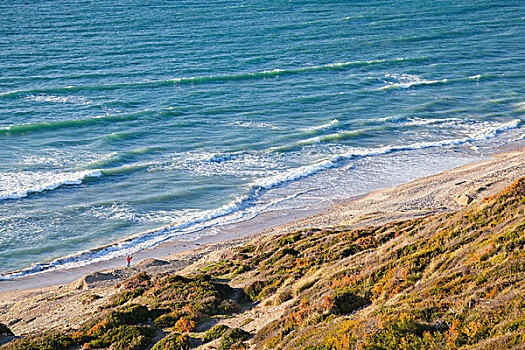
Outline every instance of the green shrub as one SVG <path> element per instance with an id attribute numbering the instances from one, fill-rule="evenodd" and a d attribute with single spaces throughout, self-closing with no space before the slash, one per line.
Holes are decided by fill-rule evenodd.
<path id="1" fill-rule="evenodd" d="M 339 257 L 340 259 L 348 257 L 357 253 L 358 251 L 359 253 L 359 248 L 355 245 L 353 244 L 347 247 L 346 247 L 339 252 Z"/>
<path id="2" fill-rule="evenodd" d="M 509 323 L 505 328 L 507 331 L 514 332 L 524 329 L 525 329 L 525 319 L 521 319 Z"/>
<path id="3" fill-rule="evenodd" d="M 256 280 L 246 287 L 244 289 L 245 294 L 249 297 L 250 300 L 254 301 L 258 300 L 259 295 L 266 286 L 267 285 L 267 281 Z"/>
<path id="4" fill-rule="evenodd" d="M 94 340 L 89 343 L 90 347 L 95 348 L 108 348 L 118 350 L 145 350 L 150 344 L 155 332 L 151 328 L 143 326 L 125 325 L 111 329 L 102 336 Z"/>
<path id="5" fill-rule="evenodd" d="M 375 349 L 396 350 L 400 348 L 399 344 L 403 343 L 407 349 L 417 349 L 444 348 L 444 337 L 439 333 L 434 331 L 431 326 L 419 323 L 409 315 L 396 316 L 389 322 L 387 322 L 381 330 L 368 339 L 365 349 Z"/>
<path id="6" fill-rule="evenodd" d="M 255 251 L 255 246 L 251 245 L 245 245 L 244 247 L 240 248 L 239 252 L 242 253 L 251 253 Z"/>
<path id="7" fill-rule="evenodd" d="M 142 272 L 138 273 L 135 277 L 138 281 L 146 281 L 150 279 L 150 278 L 146 272 Z"/>
<path id="8" fill-rule="evenodd" d="M 161 316 L 165 314 L 168 314 L 172 312 L 172 309 L 170 308 L 161 308 L 151 307 L 148 312 L 149 319 L 150 318 L 154 320 Z M 175 316 L 175 313 L 172 314 Z"/>
<path id="9" fill-rule="evenodd" d="M 300 254 L 300 252 L 293 248 L 284 248 L 279 255 L 280 255 L 280 257 L 287 255 L 296 256 Z"/>
<path id="10" fill-rule="evenodd" d="M 228 326 L 224 325 L 218 325 L 211 328 L 211 329 L 207 331 L 202 340 L 206 343 L 212 341 L 221 337 L 229 328 Z"/>
<path id="11" fill-rule="evenodd" d="M 234 344 L 242 343 L 241 342 L 250 338 L 250 334 L 247 332 L 239 328 L 235 328 L 228 331 L 224 334 L 223 338 L 219 347 L 219 350 L 226 350 L 230 349 Z"/>
<path id="12" fill-rule="evenodd" d="M 134 290 L 140 288 L 144 288 L 149 286 L 150 278 L 145 272 L 140 272 L 122 282 L 122 286 L 127 290 Z"/>
<path id="13" fill-rule="evenodd" d="M 161 340 L 154 345 L 151 350 L 181 350 L 189 348 L 189 337 L 187 334 L 171 333 L 166 337 Z"/>
<path id="14" fill-rule="evenodd" d="M 111 311 L 107 317 L 109 327 L 114 327 L 127 324 L 137 324 L 146 322 L 148 319 L 148 307 L 141 305 L 134 304 L 136 305 L 130 305 L 129 307 L 119 311 Z"/>
<path id="15" fill-rule="evenodd" d="M 154 325 L 159 328 L 166 328 L 173 327 L 179 319 L 180 318 L 179 316 L 175 316 L 172 314 L 165 314 L 160 316 L 154 320 Z"/>
<path id="16" fill-rule="evenodd" d="M 76 344 L 71 337 L 60 333 L 57 333 L 42 337 L 25 339 L 18 343 L 14 343 L 14 349 L 23 350 L 66 350 Z"/>
<path id="17" fill-rule="evenodd" d="M 128 301 L 133 299 L 143 294 L 145 290 L 144 288 L 137 288 L 137 289 L 126 291 L 119 295 L 115 297 L 113 302 L 110 306 L 110 307 L 114 307 L 119 306 L 124 304 Z"/>
<path id="18" fill-rule="evenodd" d="M 284 237 L 279 239 L 276 244 L 277 246 L 281 247 L 286 245 L 295 243 L 296 242 L 302 238 L 302 234 L 300 233 L 293 233 L 295 234 L 288 235 Z"/>

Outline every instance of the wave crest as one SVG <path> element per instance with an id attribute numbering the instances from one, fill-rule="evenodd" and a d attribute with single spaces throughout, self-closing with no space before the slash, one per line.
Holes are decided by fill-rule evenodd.
<path id="1" fill-rule="evenodd" d="M 309 66 L 305 67 L 286 69 L 275 69 L 256 72 L 250 72 L 227 75 L 173 78 L 164 80 L 148 81 L 140 81 L 128 83 L 120 83 L 108 85 L 80 85 L 60 87 L 22 90 L 13 90 L 0 93 L 0 98 L 14 98 L 29 94 L 42 94 L 66 92 L 89 90 L 99 91 L 110 90 L 114 90 L 131 87 L 156 87 L 177 84 L 195 84 L 204 83 L 255 79 L 266 78 L 310 72 L 321 71 L 340 70 L 355 66 L 364 66 L 382 64 L 394 64 L 404 62 L 423 61 L 427 59 L 426 57 L 410 57 L 406 58 L 382 59 L 373 60 L 352 61 Z"/>

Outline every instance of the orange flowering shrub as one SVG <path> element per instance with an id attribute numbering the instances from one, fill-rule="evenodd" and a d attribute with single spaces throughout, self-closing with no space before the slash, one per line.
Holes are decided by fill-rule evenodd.
<path id="1" fill-rule="evenodd" d="M 181 317 L 175 324 L 173 328 L 174 331 L 182 333 L 189 332 L 191 332 L 195 327 L 195 323 L 193 320 L 189 320 L 184 317 Z"/>

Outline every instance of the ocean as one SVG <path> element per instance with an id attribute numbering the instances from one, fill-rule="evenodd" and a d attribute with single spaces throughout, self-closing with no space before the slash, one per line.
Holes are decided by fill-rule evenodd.
<path id="1" fill-rule="evenodd" d="M 10 0 L 0 4 L 0 279 L 87 264 L 124 256 L 172 239 L 193 240 L 226 224 L 247 221 L 267 212 L 326 208 L 338 201 L 486 158 L 490 153 L 525 138 L 525 2 L 481 0 L 437 1 L 226 1 L 50 0 L 32 1 Z"/>

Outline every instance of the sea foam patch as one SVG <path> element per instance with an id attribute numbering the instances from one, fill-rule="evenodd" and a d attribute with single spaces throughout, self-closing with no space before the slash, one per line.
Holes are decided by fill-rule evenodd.
<path id="1" fill-rule="evenodd" d="M 89 171 L 67 172 L 63 173 L 51 172 L 32 172 L 26 171 L 20 172 L 0 173 L 0 200 L 13 199 L 18 199 L 26 197 L 31 193 L 37 193 L 56 189 L 65 185 L 77 185 L 82 183 L 88 177 L 101 177 L 103 173 L 99 170 L 87 170 Z"/>
<path id="2" fill-rule="evenodd" d="M 448 82 L 448 79 L 432 80 L 422 78 L 421 76 L 409 74 L 386 74 L 385 79 L 381 79 L 381 81 L 387 84 L 377 90 L 396 89 L 408 89 L 414 86 L 423 85 L 430 85 L 440 83 L 444 83 Z"/>
<path id="3" fill-rule="evenodd" d="M 38 102 L 59 103 L 66 103 L 78 105 L 87 105 L 91 103 L 89 99 L 83 96 L 62 96 L 47 94 L 41 94 L 35 95 L 31 94 L 27 96 L 26 95 L 25 99 Z"/>

